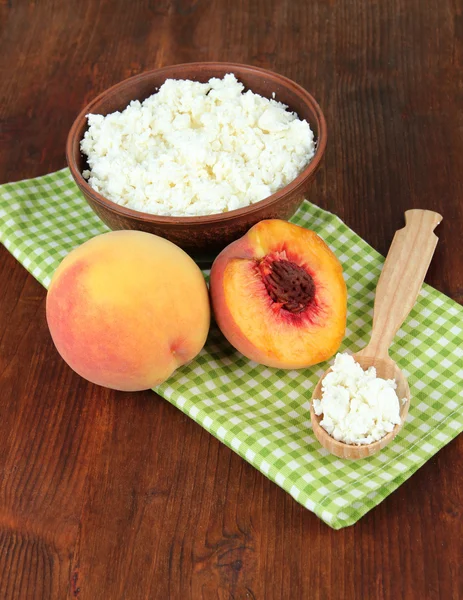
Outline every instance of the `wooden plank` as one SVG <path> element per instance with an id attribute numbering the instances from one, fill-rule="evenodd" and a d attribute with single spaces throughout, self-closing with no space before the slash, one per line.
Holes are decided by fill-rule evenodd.
<path id="1" fill-rule="evenodd" d="M 45 292 L 4 249 L 0 248 L 0 595 L 1 599 L 134 599 L 148 598 L 261 599 L 395 598 L 458 599 L 461 588 L 462 439 L 453 441 L 390 497 L 351 528 L 335 532 L 176 409 L 150 392 L 125 395 L 85 383 L 59 359 L 48 334 L 44 313 Z M 427 208 L 443 214 L 438 246 L 426 280 L 461 303 L 463 299 L 463 255 L 461 251 L 463 160 L 462 115 L 463 17 L 461 5 L 450 0 L 333 1 L 273 0 L 189 0 L 86 0 L 81 2 L 12 0 L 0 3 L 0 183 L 35 176 L 63 167 L 65 137 L 76 114 L 94 95 L 124 78 L 155 66 L 198 60 L 233 60 L 270 68 L 296 80 L 318 98 L 328 121 L 329 141 L 324 163 L 308 198 L 336 214 L 376 248 L 385 253 L 408 208 Z"/>

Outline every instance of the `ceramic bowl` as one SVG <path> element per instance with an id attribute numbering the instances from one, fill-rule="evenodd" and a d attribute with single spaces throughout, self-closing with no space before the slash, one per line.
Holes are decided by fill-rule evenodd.
<path id="1" fill-rule="evenodd" d="M 306 90 L 288 78 L 267 70 L 242 64 L 210 62 L 175 65 L 148 71 L 125 80 L 103 92 L 85 107 L 73 123 L 67 139 L 66 157 L 72 176 L 89 204 L 98 216 L 112 229 L 135 229 L 149 232 L 168 239 L 182 248 L 200 263 L 210 263 L 221 249 L 244 234 L 249 228 L 260 220 L 272 218 L 289 219 L 295 212 L 303 200 L 320 163 L 326 147 L 327 135 L 325 119 L 318 104 Z M 271 98 L 274 92 L 275 99 L 284 103 L 302 119 L 306 119 L 314 132 L 317 144 L 315 156 L 295 180 L 274 194 L 250 206 L 223 213 L 205 216 L 187 217 L 158 216 L 138 211 L 118 205 L 94 190 L 82 176 L 82 171 L 87 168 L 86 161 L 80 150 L 80 143 L 87 128 L 87 114 L 92 113 L 105 115 L 118 110 L 123 110 L 134 98 L 142 101 L 155 92 L 169 78 L 206 82 L 212 77 L 222 78 L 226 73 L 234 73 L 246 88 L 265 97 Z"/>

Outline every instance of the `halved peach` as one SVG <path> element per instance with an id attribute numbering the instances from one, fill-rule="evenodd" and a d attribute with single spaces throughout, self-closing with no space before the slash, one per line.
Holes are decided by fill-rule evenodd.
<path id="1" fill-rule="evenodd" d="M 308 367 L 328 359 L 338 350 L 345 333 L 347 306 L 347 295 L 341 264 L 323 240 L 314 232 L 281 220 L 264 220 L 255 225 L 241 238 L 232 243 L 221 252 L 213 263 L 210 279 L 211 299 L 216 320 L 221 330 L 230 343 L 249 359 L 268 366 L 288 369 Z"/>

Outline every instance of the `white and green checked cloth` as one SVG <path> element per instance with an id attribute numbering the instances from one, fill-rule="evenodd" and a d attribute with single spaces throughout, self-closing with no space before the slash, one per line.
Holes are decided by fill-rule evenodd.
<path id="1" fill-rule="evenodd" d="M 338 529 L 353 524 L 394 490 L 443 446 L 463 430 L 463 354 L 462 345 L 463 307 L 425 284 L 414 309 L 397 335 L 390 352 L 409 379 L 412 396 L 409 416 L 402 432 L 386 449 L 374 457 L 355 462 L 347 462 L 330 455 L 320 446 L 312 433 L 309 412 L 309 400 L 313 386 L 328 365 L 322 364 L 312 369 L 288 371 L 273 369 L 251 362 L 234 350 L 213 325 L 205 348 L 193 362 L 177 371 L 171 379 L 157 388 L 157 392 L 232 449 L 333 528 Z M 86 203 L 74 183 L 68 169 L 45 176 L 0 186 L 0 241 L 45 288 L 62 258 L 73 248 L 107 229 Z M 371 328 L 374 293 L 384 258 L 334 215 L 306 202 L 292 220 L 299 225 L 315 230 L 330 246 L 343 264 L 349 295 L 347 333 L 341 349 L 356 352 L 368 340 Z"/>

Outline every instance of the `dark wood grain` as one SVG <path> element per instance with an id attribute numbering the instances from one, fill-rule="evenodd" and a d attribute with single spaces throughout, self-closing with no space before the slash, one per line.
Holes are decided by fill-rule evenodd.
<path id="1" fill-rule="evenodd" d="M 454 440 L 379 506 L 351 528 L 335 532 L 175 408 L 151 393 L 123 394 L 93 386 L 72 373 L 58 357 L 48 333 L 44 316 L 45 292 L 7 252 L 0 249 L 0 599 L 6 599 L 229 599 L 461 599 L 463 439 Z M 426 281 L 462 303 L 463 299 L 463 255 L 461 248 L 463 200 L 463 6 L 454 0 L 312 0 L 148 0 L 80 0 L 0 0 L 0 183 L 35 176 L 63 167 L 66 135 L 76 115 L 96 94 L 124 78 L 153 67 L 198 60 L 230 60 L 270 68 L 293 79 L 315 94 L 326 116 L 330 135 L 325 159 L 309 198 L 335 213 L 384 254 L 408 207 L 431 208 L 445 215 L 438 232 L 440 242 Z"/>

